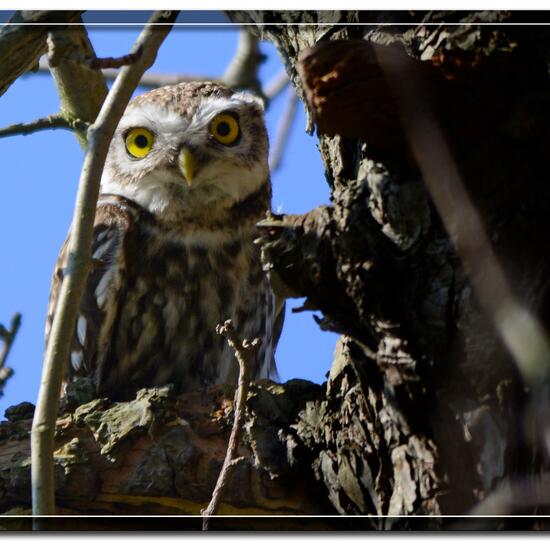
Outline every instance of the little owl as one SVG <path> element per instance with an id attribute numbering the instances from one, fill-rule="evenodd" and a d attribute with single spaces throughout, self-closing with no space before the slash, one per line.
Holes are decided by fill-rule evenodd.
<path id="1" fill-rule="evenodd" d="M 271 191 L 268 163 L 268 142 L 260 99 L 210 83 L 185 83 L 153 90 L 131 101 L 115 132 L 106 161 L 95 218 L 91 269 L 80 305 L 65 381 L 85 377 L 92 380 L 98 394 L 116 399 L 131 397 L 137 388 L 173 383 L 178 391 L 197 389 L 211 383 L 235 382 L 238 369 L 231 349 L 215 331 L 216 324 L 232 318 L 239 337 L 263 339 L 252 373 L 253 379 L 275 376 L 274 352 L 282 324 L 284 305 L 273 295 L 261 266 L 256 225 L 270 207 Z M 47 343 L 67 256 L 67 242 L 60 253 L 54 273 L 46 329 Z"/>

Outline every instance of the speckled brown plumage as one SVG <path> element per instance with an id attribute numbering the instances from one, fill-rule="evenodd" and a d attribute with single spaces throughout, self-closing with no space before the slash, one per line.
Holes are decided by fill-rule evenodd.
<path id="1" fill-rule="evenodd" d="M 117 399 L 127 398 L 142 387 L 173 383 L 178 391 L 197 388 L 216 382 L 235 382 L 238 367 L 229 346 L 215 332 L 215 325 L 231 317 L 241 338 L 262 337 L 262 345 L 253 369 L 253 377 L 275 376 L 274 353 L 282 322 L 282 303 L 275 298 L 262 271 L 258 248 L 253 241 L 258 236 L 255 224 L 269 210 L 271 193 L 267 163 L 267 139 L 259 102 L 212 83 L 189 83 L 157 89 L 133 100 L 114 135 L 102 183 L 102 191 L 96 213 L 92 254 L 94 261 L 81 304 L 71 350 L 67 380 L 86 376 L 94 381 L 98 394 Z M 218 111 L 228 109 L 237 116 L 244 138 L 234 147 L 222 147 L 204 130 Z M 142 162 L 126 154 L 124 138 L 127 126 L 150 127 L 157 145 Z M 181 148 L 191 149 L 199 167 L 196 184 L 185 181 L 176 164 Z M 66 245 L 62 250 L 54 273 L 46 330 L 48 336 L 66 261 Z"/>

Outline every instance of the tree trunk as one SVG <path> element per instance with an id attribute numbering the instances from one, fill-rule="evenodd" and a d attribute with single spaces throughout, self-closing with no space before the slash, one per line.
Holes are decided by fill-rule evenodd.
<path id="1" fill-rule="evenodd" d="M 548 329 L 548 259 L 543 252 L 550 222 L 546 152 L 550 141 L 548 60 L 550 35 L 546 27 L 482 26 L 477 23 L 517 22 L 514 14 L 501 12 L 412 14 L 344 12 L 323 13 L 239 12 L 232 19 L 257 23 L 262 38 L 272 40 L 286 60 L 287 70 L 316 125 L 326 176 L 332 192 L 332 204 L 301 216 L 286 215 L 266 222 L 262 250 L 274 287 L 289 295 L 306 297 L 304 308 L 322 311 L 321 328 L 343 333 L 328 381 L 326 397 L 302 414 L 297 433 L 314 453 L 313 470 L 326 486 L 331 503 L 340 514 L 463 514 L 479 503 L 504 479 L 538 472 L 541 464 L 538 442 L 531 439 L 524 422 L 528 394 L 512 360 L 489 318 L 483 313 L 452 241 L 435 209 L 414 156 L 407 129 L 411 113 L 435 117 L 468 194 L 481 217 L 495 253 L 518 296 Z M 399 26 L 351 25 L 367 21 L 411 23 Z M 336 23 L 309 27 L 282 25 L 300 21 Z M 534 513 L 517 501 L 508 512 Z M 388 518 L 378 526 L 406 523 L 403 519 Z M 404 96 L 411 109 L 406 113 L 397 98 Z M 463 22 L 459 26 L 424 24 L 442 22 Z"/>

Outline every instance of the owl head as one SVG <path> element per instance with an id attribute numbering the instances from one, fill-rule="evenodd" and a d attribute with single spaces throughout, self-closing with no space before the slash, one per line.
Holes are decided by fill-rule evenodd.
<path id="1" fill-rule="evenodd" d="M 167 221 L 218 215 L 220 211 L 229 209 L 269 184 L 268 141 L 261 100 L 253 95 L 237 92 L 210 82 L 194 82 L 163 87 L 138 96 L 129 104 L 113 136 L 101 181 L 101 192 L 121 195 L 134 201 L 160 218 Z"/>

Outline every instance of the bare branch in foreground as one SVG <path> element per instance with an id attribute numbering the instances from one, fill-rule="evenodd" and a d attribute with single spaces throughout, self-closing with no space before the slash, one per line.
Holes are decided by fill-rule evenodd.
<path id="1" fill-rule="evenodd" d="M 59 129 L 76 130 L 86 132 L 89 124 L 79 119 L 71 119 L 60 113 L 52 115 L 38 119 L 32 122 L 14 124 L 0 129 L 0 138 L 18 135 L 26 135 L 45 130 Z"/>
<path id="2" fill-rule="evenodd" d="M 235 396 L 235 417 L 224 462 L 221 470 L 208 507 L 201 511 L 203 518 L 203 530 L 208 530 L 210 517 L 216 514 L 224 490 L 227 485 L 232 469 L 243 459 L 236 456 L 240 433 L 244 422 L 247 396 L 250 382 L 250 365 L 261 343 L 260 339 L 256 338 L 252 342 L 244 341 L 239 341 L 231 320 L 227 320 L 224 324 L 216 326 L 216 332 L 225 337 L 230 347 L 234 350 L 239 366 L 239 377 L 238 386 Z"/>
<path id="3" fill-rule="evenodd" d="M 75 29 L 70 28 L 56 31 L 49 33 L 47 41 L 48 47 L 48 64 L 50 69 L 56 68 L 59 64 L 71 61 L 88 67 L 95 70 L 105 68 L 118 68 L 135 63 L 141 56 L 143 52 L 140 48 L 134 52 L 118 57 L 110 57 L 100 58 L 96 56 L 90 43 L 83 22 L 82 26 Z M 79 36 L 74 34 L 79 32 Z"/>
<path id="4" fill-rule="evenodd" d="M 285 150 L 296 114 L 298 99 L 293 87 L 289 87 L 289 93 L 285 107 L 278 124 L 274 145 L 271 152 L 270 159 L 270 168 L 273 173 L 278 169 Z"/>
<path id="5" fill-rule="evenodd" d="M 142 75 L 154 62 L 158 49 L 171 29 L 171 24 L 155 27 L 155 23 L 173 23 L 178 12 L 155 12 L 133 46 L 133 52 L 143 47 L 143 55 L 133 64 L 122 69 L 107 97 L 94 124 L 89 129 L 89 145 L 82 168 L 68 247 L 68 264 L 64 278 L 45 356 L 41 382 L 31 436 L 32 458 L 32 487 L 33 515 L 50 515 L 55 513 L 54 470 L 53 456 L 55 428 L 62 380 L 68 359 L 70 343 L 81 297 L 90 267 L 93 226 L 101 176 L 111 139 L 118 123 Z"/>
<path id="6" fill-rule="evenodd" d="M 4 387 L 7 381 L 13 374 L 14 370 L 6 366 L 7 358 L 17 334 L 21 324 L 21 313 L 17 313 L 11 318 L 10 328 L 9 330 L 0 324 L 0 339 L 3 340 L 3 346 L 0 352 L 0 397 L 2 396 Z"/>

